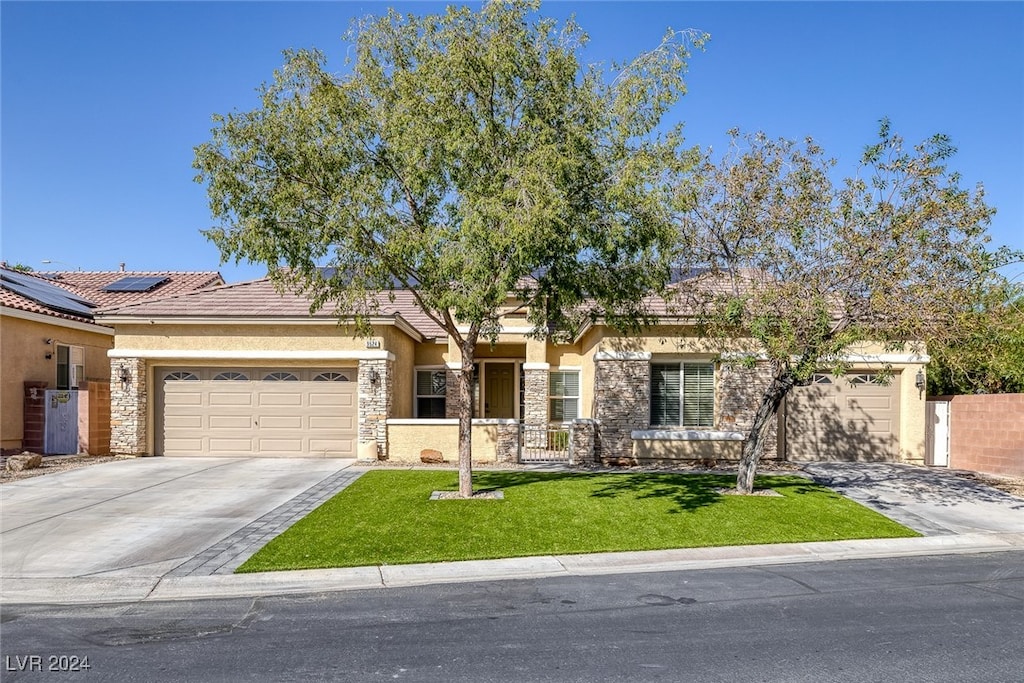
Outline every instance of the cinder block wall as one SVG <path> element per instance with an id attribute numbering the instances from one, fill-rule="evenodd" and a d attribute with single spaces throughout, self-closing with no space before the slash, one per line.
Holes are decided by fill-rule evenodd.
<path id="1" fill-rule="evenodd" d="M 952 397 L 950 409 L 950 467 L 1001 475 L 1024 476 L 1024 394 L 995 394 L 991 395 L 960 395 Z"/>

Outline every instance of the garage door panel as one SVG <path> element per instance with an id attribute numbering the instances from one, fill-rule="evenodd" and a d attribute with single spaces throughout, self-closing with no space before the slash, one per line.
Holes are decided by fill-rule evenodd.
<path id="1" fill-rule="evenodd" d="M 273 429 L 300 430 L 304 427 L 302 417 L 298 415 L 293 416 L 265 415 L 260 418 L 260 428 L 263 430 Z"/>
<path id="2" fill-rule="evenodd" d="M 291 390 L 286 393 L 269 393 L 266 389 L 262 389 L 257 396 L 257 402 L 260 407 L 298 407 L 302 406 L 302 392 L 297 390 Z"/>
<path id="3" fill-rule="evenodd" d="M 173 429 L 201 429 L 203 425 L 202 416 L 196 415 L 180 415 L 170 414 L 165 417 L 165 427 Z"/>
<path id="4" fill-rule="evenodd" d="M 310 451 L 316 453 L 324 453 L 338 457 L 354 457 L 354 441 L 350 439 L 310 439 Z"/>
<path id="5" fill-rule="evenodd" d="M 237 391 L 228 392 L 228 391 L 217 390 L 208 392 L 210 407 L 221 406 L 244 406 L 251 407 L 253 403 L 251 394 L 247 392 Z"/>
<path id="6" fill-rule="evenodd" d="M 879 410 L 888 411 L 892 410 L 892 398 L 888 396 L 859 396 L 855 398 L 847 398 L 847 405 L 852 410 Z"/>
<path id="7" fill-rule="evenodd" d="M 313 391 L 309 392 L 309 401 L 308 406 L 315 407 L 345 408 L 354 407 L 355 401 L 355 390 L 346 386 L 335 392 Z"/>
<path id="8" fill-rule="evenodd" d="M 184 438 L 179 437 L 175 438 L 169 438 L 165 439 L 165 450 L 172 453 L 191 454 L 200 455 L 203 451 L 203 439 L 199 437 L 189 438 Z"/>
<path id="9" fill-rule="evenodd" d="M 202 405 L 203 395 L 201 392 L 184 391 L 178 390 L 174 390 L 165 392 L 165 403 L 168 407 L 173 406 L 195 406 Z"/>
<path id="10" fill-rule="evenodd" d="M 242 429 L 247 430 L 253 428 L 253 417 L 250 415 L 227 415 L 221 414 L 219 415 L 211 415 L 209 418 L 209 425 L 210 429 Z"/>
<path id="11" fill-rule="evenodd" d="M 191 382 L 175 381 L 158 384 L 160 410 L 157 417 L 160 422 L 157 439 L 158 452 L 168 455 L 237 455 L 354 457 L 356 449 L 357 386 L 355 382 L 317 381 L 311 379 L 322 374 L 356 376 L 352 368 L 288 370 L 287 374 L 301 379 L 289 381 L 264 381 L 264 377 L 285 374 L 280 368 L 251 369 L 237 368 L 157 368 L 158 376 L 165 377 L 172 373 L 189 376 Z"/>
<path id="12" fill-rule="evenodd" d="M 334 416 L 309 416 L 309 429 L 319 431 L 348 431 L 352 429 L 354 421 L 350 417 Z"/>
<path id="13" fill-rule="evenodd" d="M 268 456 L 277 455 L 304 455 L 303 438 L 259 438 L 257 444 L 260 455 Z"/>

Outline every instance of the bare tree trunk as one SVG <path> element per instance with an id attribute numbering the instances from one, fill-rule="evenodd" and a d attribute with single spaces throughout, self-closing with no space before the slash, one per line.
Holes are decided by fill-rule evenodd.
<path id="1" fill-rule="evenodd" d="M 740 493 L 749 494 L 753 491 L 753 485 L 758 463 L 771 427 L 775 422 L 782 400 L 794 385 L 795 381 L 789 372 L 780 368 L 775 373 L 771 383 L 763 394 L 748 437 L 744 443 L 740 461 L 736 488 Z"/>
<path id="2" fill-rule="evenodd" d="M 473 369 L 475 350 L 475 335 L 470 335 L 462 346 L 462 365 L 458 376 L 459 422 L 458 433 L 459 475 L 459 495 L 464 498 L 471 498 L 473 494 L 472 475 L 472 389 Z"/>

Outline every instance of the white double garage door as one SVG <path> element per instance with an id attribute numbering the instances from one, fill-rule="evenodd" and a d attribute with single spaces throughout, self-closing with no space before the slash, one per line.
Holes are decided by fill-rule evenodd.
<path id="1" fill-rule="evenodd" d="M 358 396 L 356 368 L 220 367 L 156 367 L 155 372 L 155 450 L 157 454 L 172 456 L 207 455 L 297 457 L 356 457 Z"/>

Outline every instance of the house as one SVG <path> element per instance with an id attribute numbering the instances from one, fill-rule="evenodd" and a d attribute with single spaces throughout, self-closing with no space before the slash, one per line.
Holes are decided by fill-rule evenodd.
<path id="1" fill-rule="evenodd" d="M 165 296 L 224 283 L 218 272 L 139 272 L 135 271 L 85 272 L 81 271 L 26 273 L 1 266 L 0 271 L 0 344 L 2 363 L 0 442 L 4 452 L 42 449 L 41 424 L 34 424 L 26 435 L 24 406 L 27 390 L 49 388 L 74 390 L 89 382 L 109 385 L 110 361 L 106 354 L 114 345 L 114 329 L 95 320 L 94 312 L 97 307 L 124 304 L 156 296 Z"/>
<path id="2" fill-rule="evenodd" d="M 455 376 L 462 363 L 459 349 L 435 323 L 417 309 L 410 291 L 382 293 L 369 337 L 358 337 L 327 310 L 312 314 L 305 297 L 280 293 L 265 279 L 126 304 L 101 311 L 97 320 L 116 331 L 110 352 L 113 413 L 112 449 L 132 454 L 372 457 L 416 461 L 426 447 L 455 460 L 457 439 Z M 716 362 L 716 354 L 685 320 L 665 315 L 642 335 L 628 337 L 601 323 L 588 326 L 567 344 L 531 338 L 525 315 L 510 300 L 496 344 L 484 342 L 476 349 L 473 412 L 474 459 L 515 460 L 522 440 L 519 425 L 571 424 L 575 457 L 618 462 L 652 462 L 685 458 L 737 458 L 768 374 L 766 366 L 747 368 Z M 923 462 L 925 397 L 916 385 L 927 358 L 867 347 L 855 350 L 849 377 L 818 374 L 808 386 L 795 389 L 772 441 L 771 452 L 785 459 L 876 459 Z"/>

